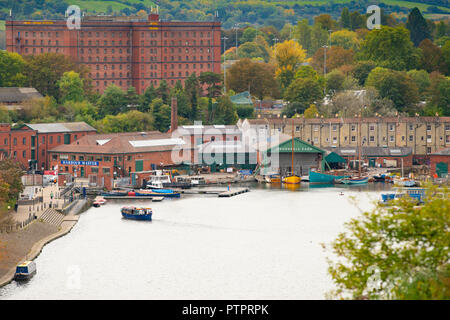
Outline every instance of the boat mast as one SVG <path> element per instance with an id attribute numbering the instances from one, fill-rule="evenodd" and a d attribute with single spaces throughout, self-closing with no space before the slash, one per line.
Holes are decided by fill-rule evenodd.
<path id="1" fill-rule="evenodd" d="M 292 151 L 291 149 L 292 153 L 292 175 L 295 175 L 294 166 L 294 120 L 292 117 Z"/>
<path id="2" fill-rule="evenodd" d="M 358 157 L 359 155 L 358 163 L 359 177 L 361 177 L 361 125 L 362 117 L 360 113 L 360 115 L 358 133 L 359 137 L 358 138 Z"/>

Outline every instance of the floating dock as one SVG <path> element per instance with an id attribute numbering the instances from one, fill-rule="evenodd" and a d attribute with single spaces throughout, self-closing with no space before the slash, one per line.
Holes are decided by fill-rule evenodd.
<path id="1" fill-rule="evenodd" d="M 231 197 L 240 194 L 245 193 L 250 191 L 249 188 L 234 188 L 236 189 L 231 189 L 221 193 L 219 193 L 218 197 Z"/>
<path id="2" fill-rule="evenodd" d="M 192 189 L 177 190 L 175 191 L 185 194 L 206 194 L 217 195 L 220 197 L 231 197 L 240 194 L 245 193 L 250 191 L 250 189 L 248 188 L 234 188 L 229 190 L 227 189 L 221 189 L 201 188 L 190 188 Z"/>
<path id="3" fill-rule="evenodd" d="M 103 196 L 104 199 L 108 199 L 121 200 L 125 199 L 126 200 L 145 200 L 158 201 L 162 201 L 164 197 L 160 197 L 158 196 L 154 197 L 150 196 Z"/>

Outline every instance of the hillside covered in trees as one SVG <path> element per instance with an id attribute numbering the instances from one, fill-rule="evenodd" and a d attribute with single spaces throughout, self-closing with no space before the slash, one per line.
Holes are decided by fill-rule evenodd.
<path id="1" fill-rule="evenodd" d="M 315 16 L 326 13 L 337 19 L 342 9 L 346 6 L 349 10 L 364 13 L 369 5 L 377 3 L 387 14 L 395 13 L 397 19 L 405 19 L 410 9 L 417 6 L 423 13 L 435 18 L 449 17 L 450 11 L 448 0 L 408 0 L 404 1 L 390 0 L 373 1 L 363 0 L 358 1 L 348 0 L 331 1 L 325 0 L 308 1 L 304 0 L 281 1 L 277 0 L 132 0 L 6 0 L 0 0 L 0 20 L 5 19 L 11 9 L 17 19 L 47 19 L 64 18 L 64 13 L 69 4 L 79 5 L 82 10 L 89 14 L 101 13 L 119 15 L 127 15 L 134 14 L 141 10 L 149 11 L 150 6 L 159 5 L 161 18 L 167 20 L 212 20 L 216 11 L 217 11 L 225 29 L 232 28 L 235 23 L 258 25 L 272 25 L 279 29 L 287 22 L 294 24 L 298 20 L 307 19 L 311 22 Z"/>

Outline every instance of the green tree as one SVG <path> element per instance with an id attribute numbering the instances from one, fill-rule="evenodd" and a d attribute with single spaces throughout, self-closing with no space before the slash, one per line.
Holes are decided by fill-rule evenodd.
<path id="1" fill-rule="evenodd" d="M 151 107 L 151 112 L 153 116 L 155 129 L 162 132 L 166 132 L 169 130 L 171 122 L 171 107 L 166 104 L 164 104 L 163 100 L 161 98 L 157 98 L 152 102 Z"/>
<path id="2" fill-rule="evenodd" d="M 441 48 L 436 45 L 429 39 L 425 39 L 420 43 L 419 47 L 422 51 L 422 54 L 420 64 L 423 69 L 430 73 L 434 71 L 438 71 L 443 74 L 447 74 L 449 66 L 446 62 L 442 52 Z"/>
<path id="3" fill-rule="evenodd" d="M 269 61 L 268 60 L 270 56 L 265 47 L 254 42 L 246 42 L 241 45 L 238 50 L 238 57 L 239 59 L 246 58 L 261 58 L 265 61 Z"/>
<path id="4" fill-rule="evenodd" d="M 365 83 L 367 78 L 370 73 L 376 66 L 375 62 L 371 61 L 358 61 L 354 67 L 352 72 L 354 77 L 358 81 L 359 85 L 363 86 Z"/>
<path id="5" fill-rule="evenodd" d="M 96 122 L 94 126 L 96 127 L 99 132 L 104 133 L 129 132 L 138 132 L 154 130 L 153 121 L 151 114 L 147 113 L 143 113 L 136 110 L 132 110 L 125 113 L 121 113 L 116 115 L 108 115 L 104 118 Z"/>
<path id="6" fill-rule="evenodd" d="M 86 66 L 76 63 L 70 58 L 62 54 L 52 53 L 45 53 L 37 55 L 31 55 L 25 56 L 25 66 L 24 73 L 27 79 L 27 85 L 35 88 L 43 95 L 50 95 L 58 100 L 60 98 L 59 88 L 57 84 L 65 72 L 74 71 L 82 77 L 85 94 L 91 90 L 91 84 L 88 76 L 89 70 Z"/>
<path id="7" fill-rule="evenodd" d="M 79 102 L 84 100 L 84 96 L 83 81 L 80 77 L 79 74 L 73 71 L 68 71 L 70 72 L 65 72 L 61 78 L 57 83 L 60 93 L 60 100 L 62 103 L 66 101 L 72 101 Z"/>
<path id="8" fill-rule="evenodd" d="M 166 80 L 163 79 L 160 83 L 159 87 L 156 89 L 157 97 L 161 98 L 164 104 L 168 104 L 170 103 L 169 101 L 170 91 L 167 83 Z"/>
<path id="9" fill-rule="evenodd" d="M 428 89 L 431 83 L 429 74 L 427 71 L 423 70 L 415 70 L 415 69 L 407 72 L 408 76 L 410 76 L 416 84 L 418 88 L 420 94 L 425 94 Z"/>
<path id="10" fill-rule="evenodd" d="M 219 96 L 216 108 L 214 112 L 214 118 L 213 123 L 216 124 L 223 124 L 227 125 L 236 124 L 238 117 L 236 110 L 236 109 L 228 96 L 229 95 L 224 95 L 220 97 Z"/>
<path id="11" fill-rule="evenodd" d="M 98 102 L 98 113 L 101 118 L 107 115 L 116 115 L 120 113 L 124 113 L 128 111 L 127 106 L 127 102 L 126 93 L 119 87 L 115 85 L 109 85 L 105 90 Z"/>
<path id="12" fill-rule="evenodd" d="M 410 37 L 412 41 L 416 47 L 425 39 L 431 39 L 431 35 L 428 24 L 418 8 L 416 7 L 411 10 L 408 16 L 406 24 L 406 28 L 410 31 Z"/>
<path id="13" fill-rule="evenodd" d="M 393 101 L 394 105 L 399 112 L 407 112 L 412 115 L 414 115 L 416 111 L 416 105 L 419 100 L 418 89 L 416 83 L 404 72 L 386 69 L 377 67 L 371 71 L 366 82 L 366 86 L 371 86 L 377 89 L 382 98 L 387 98 Z"/>
<path id="14" fill-rule="evenodd" d="M 257 36 L 258 30 L 252 27 L 247 27 L 240 38 L 241 43 L 249 42 L 253 42 Z"/>
<path id="15" fill-rule="evenodd" d="M 304 112 L 309 106 L 317 101 L 323 97 L 323 93 L 322 88 L 318 81 L 312 78 L 297 78 L 290 85 L 285 92 L 284 97 L 285 100 L 289 101 L 287 108 L 284 112 L 288 117 L 292 117 L 296 113 L 300 114 Z"/>
<path id="16" fill-rule="evenodd" d="M 449 239 L 450 203 L 449 190 L 445 186 L 441 191 L 434 187 L 428 187 L 423 205 L 417 207 L 416 202 L 409 197 L 398 198 L 394 206 L 385 207 L 378 205 L 371 212 L 364 212 L 361 216 L 352 219 L 345 225 L 346 231 L 342 232 L 330 245 L 330 249 L 337 258 L 336 260 L 329 259 L 329 272 L 337 287 L 333 294 L 338 298 L 403 299 L 418 297 L 422 299 L 450 299 L 449 272 L 448 258 L 450 254 Z"/>
<path id="17" fill-rule="evenodd" d="M 202 72 L 199 77 L 199 82 L 204 86 L 206 86 L 208 92 L 208 96 L 212 98 L 215 97 L 219 96 L 221 93 L 222 86 L 221 84 L 223 79 L 221 74 L 219 74 L 212 72 Z"/>
<path id="18" fill-rule="evenodd" d="M 326 79 L 326 85 L 327 91 L 333 93 L 335 92 L 343 89 L 343 85 L 345 80 L 345 76 L 340 71 L 336 70 L 333 71 L 327 74 Z"/>
<path id="19" fill-rule="evenodd" d="M 150 105 L 153 100 L 157 97 L 157 93 L 153 83 L 148 87 L 146 89 L 143 95 L 140 96 L 141 100 L 140 102 L 139 111 L 144 112 L 148 112 L 150 109 Z"/>
<path id="20" fill-rule="evenodd" d="M 386 26 L 381 26 L 381 29 L 374 29 L 367 34 L 366 38 L 361 44 L 358 56 L 359 60 L 373 60 L 378 66 L 398 70 L 407 70 L 415 68 L 418 66 L 420 59 L 420 51 L 414 47 L 413 43 L 409 40 L 409 31 L 402 27 L 398 27 L 394 28 Z"/>
<path id="21" fill-rule="evenodd" d="M 23 169 L 20 163 L 15 160 L 10 158 L 0 160 L 0 200 L 4 206 L 6 204 L 13 206 L 18 198 L 19 194 L 23 191 L 23 186 L 21 178 L 23 174 Z"/>
<path id="22" fill-rule="evenodd" d="M 308 19 L 305 19 L 298 21 L 297 26 L 295 31 L 295 35 L 299 44 L 307 51 L 310 56 L 312 54 L 316 51 L 313 51 L 312 46 L 312 37 L 311 32 L 312 34 L 311 28 L 308 23 Z"/>
<path id="23" fill-rule="evenodd" d="M 26 79 L 24 73 L 25 63 L 23 59 L 19 54 L 6 51 L 0 50 L 0 87 L 22 87 L 25 83 Z"/>
<path id="24" fill-rule="evenodd" d="M 340 21 L 341 27 L 345 29 L 349 29 L 351 28 L 350 13 L 348 8 L 346 7 L 344 7 L 341 13 Z"/>
<path id="25" fill-rule="evenodd" d="M 317 108 L 314 104 L 311 104 L 304 112 L 304 117 L 307 118 L 315 118 L 319 113 L 318 109 Z"/>
<path id="26" fill-rule="evenodd" d="M 198 79 L 194 73 L 192 73 L 185 81 L 185 90 L 191 109 L 191 113 L 189 119 L 192 121 L 197 120 L 198 116 L 198 100 L 200 96 L 200 84 L 198 80 Z"/>

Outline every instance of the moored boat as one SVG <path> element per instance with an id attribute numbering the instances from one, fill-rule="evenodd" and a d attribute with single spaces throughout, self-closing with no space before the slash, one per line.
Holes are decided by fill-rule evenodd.
<path id="1" fill-rule="evenodd" d="M 368 177 L 354 177 L 352 178 L 347 178 L 339 179 L 340 182 L 347 185 L 355 185 L 364 184 L 368 183 Z"/>
<path id="2" fill-rule="evenodd" d="M 130 207 L 122 207 L 121 209 L 121 213 L 123 217 L 127 219 L 142 220 L 146 220 L 151 221 L 152 219 L 152 209 L 150 208 L 139 208 L 132 206 L 128 206 Z"/>
<path id="3" fill-rule="evenodd" d="M 23 280 L 27 280 L 34 276 L 36 273 L 36 265 L 34 261 L 26 261 L 16 267 L 15 275 L 14 276 L 14 280 L 18 281 Z"/>
<path id="4" fill-rule="evenodd" d="M 310 171 L 309 174 L 309 182 L 312 183 L 318 183 L 331 184 L 335 182 L 335 180 L 340 179 L 348 178 L 348 176 L 337 176 L 329 174 L 322 173 L 313 171 Z"/>
<path id="5" fill-rule="evenodd" d="M 155 196 L 162 197 L 160 196 L 168 197 L 172 197 L 179 198 L 181 194 L 170 189 L 154 189 L 150 190 L 140 190 L 127 194 L 130 196 L 148 196 L 150 197 Z"/>
<path id="6" fill-rule="evenodd" d="M 100 194 L 103 196 L 126 196 L 128 195 L 128 191 L 112 191 L 110 192 L 104 192 Z"/>
<path id="7" fill-rule="evenodd" d="M 272 183 L 276 184 L 277 183 L 281 183 L 281 178 L 279 174 L 269 174 L 271 175 L 266 175 L 264 178 L 267 183 Z"/>
<path id="8" fill-rule="evenodd" d="M 300 184 L 301 182 L 301 177 L 300 177 L 296 175 L 291 174 L 283 178 L 282 181 L 285 184 Z"/>
<path id="9" fill-rule="evenodd" d="M 93 205 L 95 207 L 99 207 L 107 202 L 104 198 L 100 197 L 98 197 L 94 200 Z"/>

